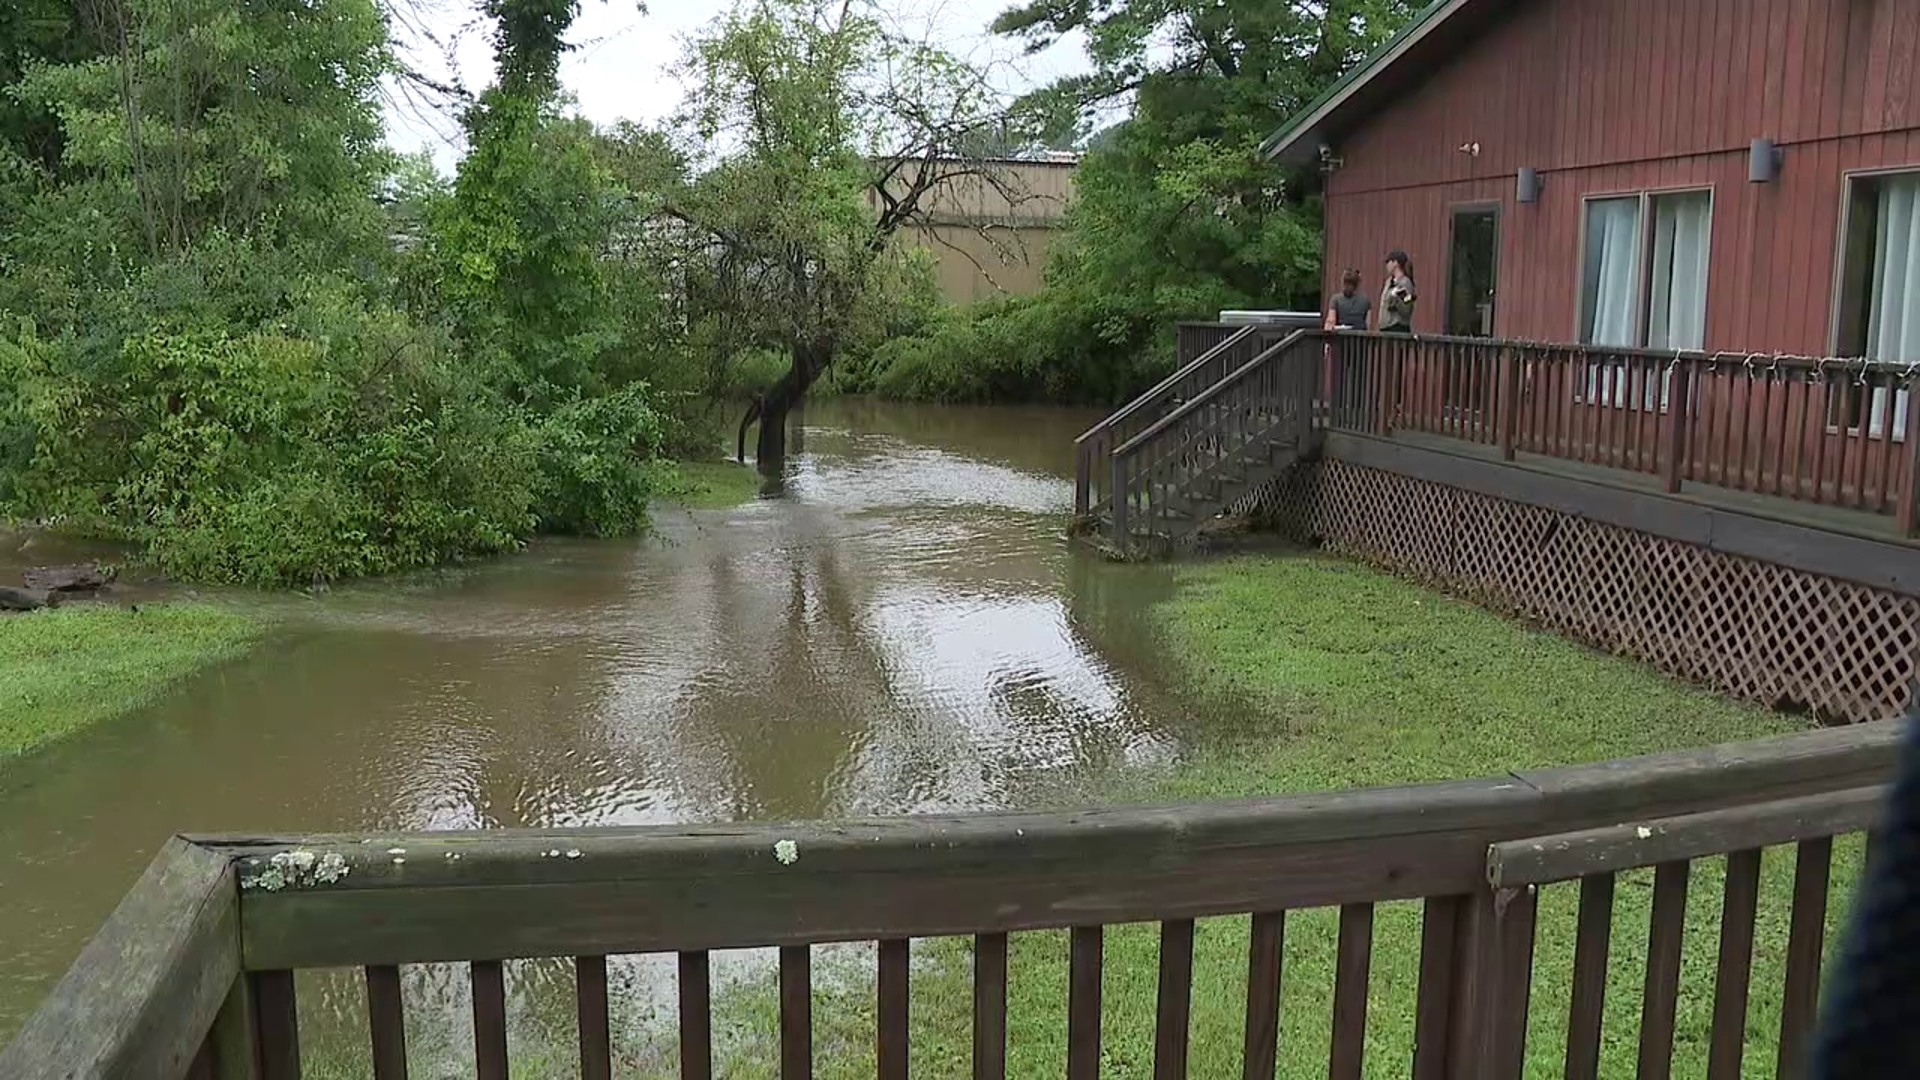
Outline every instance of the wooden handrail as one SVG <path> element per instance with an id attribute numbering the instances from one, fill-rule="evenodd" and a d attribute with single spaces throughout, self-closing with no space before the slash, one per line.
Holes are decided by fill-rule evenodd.
<path id="1" fill-rule="evenodd" d="M 1891 789 L 1884 784 L 1759 804 L 1606 826 L 1573 832 L 1497 843 L 1489 847 L 1488 880 L 1497 889 L 1564 881 L 1592 874 L 1617 871 L 1871 829 L 1881 820 Z"/>
<path id="2" fill-rule="evenodd" d="M 240 968 L 238 893 L 232 856 L 176 838 L 168 842 L 34 1014 L 0 1055 L 0 1075 L 8 1078 L 99 1077 L 178 1080 L 200 1059 L 245 1057 L 238 1031 L 224 1049 L 209 1035 L 235 987 Z"/>
<path id="3" fill-rule="evenodd" d="M 1276 357 L 1283 356 L 1294 345 L 1306 338 L 1319 338 L 1325 335 L 1324 331 L 1312 329 L 1301 329 L 1295 331 L 1280 342 L 1263 351 L 1243 365 L 1186 402 L 1111 452 L 1114 457 L 1126 456 L 1247 379 Z"/>
<path id="4" fill-rule="evenodd" d="M 508 1051 L 504 958 L 574 958 L 583 1075 L 610 1076 L 605 957 L 613 953 L 678 952 L 682 1075 L 711 1076 L 709 949 L 780 946 L 782 1060 L 803 1072 L 811 1046 L 810 944 L 878 940 L 879 1061 L 906 1063 L 910 938 L 970 934 L 975 940 L 975 1067 L 999 1077 L 1005 1064 L 1007 933 L 1073 927 L 1069 1076 L 1097 1076 L 1101 925 L 1158 920 L 1163 944 L 1155 1057 L 1162 1074 L 1185 1075 L 1193 918 L 1253 912 L 1247 1027 L 1247 1061 L 1270 1070 L 1285 912 L 1303 907 L 1341 907 L 1333 1061 L 1356 1073 L 1366 1040 L 1367 965 L 1375 902 L 1426 897 L 1415 1076 L 1517 1078 L 1535 914 L 1530 881 L 1564 875 L 1562 851 L 1583 851 L 1577 872 L 1648 857 L 1659 859 L 1642 1060 L 1666 1061 L 1686 857 L 1871 823 L 1875 786 L 1890 780 L 1907 727 L 1899 720 L 1589 765 L 1442 783 L 1215 802 L 1044 813 L 944 815 L 820 823 L 297 836 L 207 836 L 173 840 L 0 1059 L 0 1076 L 20 1077 L 296 1076 L 300 1054 L 292 968 L 365 966 L 376 1076 L 397 1076 L 405 1054 L 400 963 L 469 961 L 479 1075 L 503 1075 Z M 1825 866 L 1819 840 L 1805 840 L 1796 892 L 1783 1043 L 1803 1043 L 1816 998 Z M 1598 1043 L 1596 979 L 1605 976 L 1605 928 L 1588 898 L 1611 897 L 1609 872 L 1584 887 L 1570 1056 Z M 1758 851 L 1742 850 L 1729 860 L 1728 910 L 1738 912 L 1721 967 L 1744 977 Z M 1745 987 L 1724 976 L 1715 1011 L 1716 1055 L 1744 1016 Z M 1653 837 L 1616 836 L 1620 820 L 1647 822 Z M 1541 832 L 1572 837 L 1538 857 Z M 1582 837 L 1607 835 L 1603 860 Z"/>
<path id="5" fill-rule="evenodd" d="M 1658 349 L 1522 339 L 1431 334 L 1386 334 L 1376 331 L 1341 330 L 1334 332 L 1343 337 L 1447 345 L 1465 345 L 1539 353 L 1547 352 L 1609 358 L 1692 361 L 1732 367 L 1750 364 L 1756 369 L 1787 368 L 1806 370 L 1824 369 L 1833 373 L 1908 375 L 1915 373 L 1915 365 L 1907 362 L 1873 360 L 1863 357 L 1813 357 L 1801 355 L 1754 352 Z"/>
<path id="6" fill-rule="evenodd" d="M 1249 324 L 1241 327 L 1222 341 L 1206 351 L 1083 433 L 1074 440 L 1077 445 L 1122 422 L 1136 412 L 1159 399 L 1179 383 L 1263 328 L 1257 324 Z"/>
<path id="7" fill-rule="evenodd" d="M 1446 783 L 1320 793 L 1252 800 L 1046 813 L 933 815 L 846 822 L 197 839 L 238 859 L 297 849 L 340 854 L 352 872 L 324 887 L 242 890 L 243 962 L 250 969 L 744 947 L 1028 930 L 1466 893 L 1484 883 L 1487 846 L 1504 840 L 1872 785 L 1890 778 L 1903 725 L 1886 722 L 1606 763 Z"/>
<path id="8" fill-rule="evenodd" d="M 1368 401 L 1349 401 L 1326 423 L 1376 434 L 1395 429 L 1485 445 L 1508 461 L 1523 453 L 1656 477 L 1668 495 L 1698 484 L 1892 517 L 1900 536 L 1920 534 L 1920 456 L 1902 422 L 1920 423 L 1915 366 L 1872 361 L 1618 348 L 1494 339 L 1345 332 L 1338 372 L 1350 366 L 1379 391 Z"/>

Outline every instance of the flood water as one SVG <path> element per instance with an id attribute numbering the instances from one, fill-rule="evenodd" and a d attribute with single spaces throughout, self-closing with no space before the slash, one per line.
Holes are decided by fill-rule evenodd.
<path id="1" fill-rule="evenodd" d="M 1194 732 L 1137 616 L 1167 586 L 1153 569 L 1101 565 L 1062 538 L 1071 499 L 1071 438 L 1096 417 L 1087 411 L 905 407 L 853 401 L 812 405 L 782 494 L 727 511 L 661 510 L 656 536 L 633 542 L 542 541 L 521 556 L 404 582 L 342 588 L 316 598 L 241 598 L 285 615 L 284 629 L 248 658 L 192 680 L 160 705 L 0 769 L 0 1041 L 16 1028 L 170 833 L 181 831 L 350 831 L 780 819 L 1006 807 L 1085 787 L 1113 768 L 1168 761 Z"/>

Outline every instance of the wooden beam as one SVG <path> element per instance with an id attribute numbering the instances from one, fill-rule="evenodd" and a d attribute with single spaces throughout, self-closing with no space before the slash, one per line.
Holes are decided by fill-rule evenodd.
<path id="1" fill-rule="evenodd" d="M 1905 596 L 1920 597 L 1920 548 L 1894 540 L 1891 518 L 1886 540 L 1710 505 L 1696 495 L 1671 496 L 1629 483 L 1625 473 L 1619 485 L 1565 476 L 1527 463 L 1508 463 L 1352 432 L 1327 432 L 1323 455 L 1348 463 L 1523 504 L 1532 505 L 1705 548 L 1891 591 Z M 1782 499 L 1783 507 L 1801 505 Z"/>
<path id="2" fill-rule="evenodd" d="M 1884 811 L 1890 789 L 1876 786 L 1688 815 L 1630 822 L 1560 834 L 1498 843 L 1489 848 L 1488 879 L 1497 889 L 1547 883 L 1730 852 L 1862 831 L 1877 823 Z"/>
<path id="3" fill-rule="evenodd" d="M 237 890 L 230 858 L 175 837 L 167 843 L 43 1003 L 0 1056 L 0 1076 L 176 1080 L 187 1073 L 240 972 Z"/>
<path id="4" fill-rule="evenodd" d="M 959 935 L 1184 918 L 1469 893 L 1485 885 L 1487 845 L 1618 822 L 1623 804 L 1651 817 L 1703 811 L 1885 782 L 1891 776 L 1905 724 L 1892 721 L 1590 766 L 1449 783 L 1159 807 L 1122 807 L 1050 814 L 937 815 L 821 824 L 757 824 L 312 837 L 207 839 L 249 860 L 292 847 L 342 855 L 352 872 L 331 885 L 242 892 L 243 963 L 250 969 L 773 946 L 882 938 Z"/>

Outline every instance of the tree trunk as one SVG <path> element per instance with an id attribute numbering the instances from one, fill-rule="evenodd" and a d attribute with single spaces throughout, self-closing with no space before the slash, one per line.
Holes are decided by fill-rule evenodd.
<path id="1" fill-rule="evenodd" d="M 786 450 L 786 423 L 788 407 L 784 400 L 776 400 L 770 397 L 762 408 L 759 419 L 760 424 L 757 445 L 757 470 L 765 477 L 778 477 L 784 468 Z"/>
<path id="2" fill-rule="evenodd" d="M 825 369 L 826 359 L 832 355 L 832 343 L 795 345 L 791 352 L 791 367 L 749 410 L 742 422 L 739 441 L 743 444 L 746 426 L 757 419 L 760 426 L 757 442 L 757 467 L 762 476 L 777 477 L 783 471 L 787 452 L 786 426 L 789 413 L 799 408 L 807 391 Z"/>

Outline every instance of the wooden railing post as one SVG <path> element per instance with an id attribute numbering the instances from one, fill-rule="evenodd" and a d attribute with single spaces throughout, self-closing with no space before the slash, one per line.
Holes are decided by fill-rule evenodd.
<path id="1" fill-rule="evenodd" d="M 1126 458 L 1114 453 L 1111 457 L 1111 477 L 1108 495 L 1112 509 L 1111 517 L 1114 542 L 1117 548 L 1124 554 L 1130 549 L 1130 524 L 1128 518 L 1128 493 L 1126 489 Z"/>
<path id="2" fill-rule="evenodd" d="M 251 980 L 243 972 L 234 981 L 215 1019 L 209 1038 L 214 1048 L 217 1076 L 222 1080 L 256 1080 L 260 1075 L 260 1054 L 257 1035 L 258 1020 L 251 991 Z"/>
<path id="3" fill-rule="evenodd" d="M 1908 385 L 1906 389 L 1908 396 L 1904 434 L 1905 443 L 1902 454 L 1904 465 L 1897 512 L 1899 534 L 1908 538 L 1916 535 L 1916 526 L 1920 526 L 1920 385 Z M 1897 393 L 1896 389 L 1890 388 L 1890 394 Z"/>
<path id="4" fill-rule="evenodd" d="M 1498 367 L 1500 388 L 1496 398 L 1498 443 L 1503 460 L 1515 460 L 1518 419 L 1520 414 L 1521 374 L 1523 365 L 1510 348 L 1502 347 L 1499 353 Z"/>
<path id="5" fill-rule="evenodd" d="M 1457 912 L 1450 961 L 1453 993 L 1445 1013 L 1445 1027 L 1430 1033 L 1444 1045 L 1434 1046 L 1426 1031 L 1417 1036 L 1415 1068 L 1416 1080 L 1518 1080 L 1523 1067 L 1534 933 L 1536 897 L 1532 887 L 1514 889 L 1482 888 L 1453 905 Z"/>
<path id="6" fill-rule="evenodd" d="M 1303 342 L 1292 384 L 1296 410 L 1296 436 L 1295 453 L 1299 459 L 1304 460 L 1316 455 L 1315 400 L 1319 391 L 1321 364 L 1317 361 L 1324 354 L 1327 338 L 1321 337 Z M 1325 420 L 1331 421 L 1330 411 Z"/>
<path id="7" fill-rule="evenodd" d="M 1662 464 L 1664 490 L 1670 494 L 1680 492 L 1685 470 L 1689 438 L 1689 419 L 1691 411 L 1692 363 L 1675 360 L 1671 367 L 1670 385 L 1667 391 L 1668 402 L 1665 459 Z"/>
<path id="8" fill-rule="evenodd" d="M 1381 435 L 1390 435 L 1394 425 L 1394 410 L 1400 395 L 1399 383 L 1402 376 L 1402 366 L 1389 343 L 1400 344 L 1400 337 L 1390 338 L 1383 336 L 1374 340 L 1374 354 L 1378 362 L 1375 366 L 1377 404 L 1375 410 L 1374 432 Z"/>
<path id="9" fill-rule="evenodd" d="M 1076 446 L 1075 490 L 1074 512 L 1076 519 L 1086 518 L 1090 508 L 1091 464 L 1091 447 L 1085 443 Z"/>

